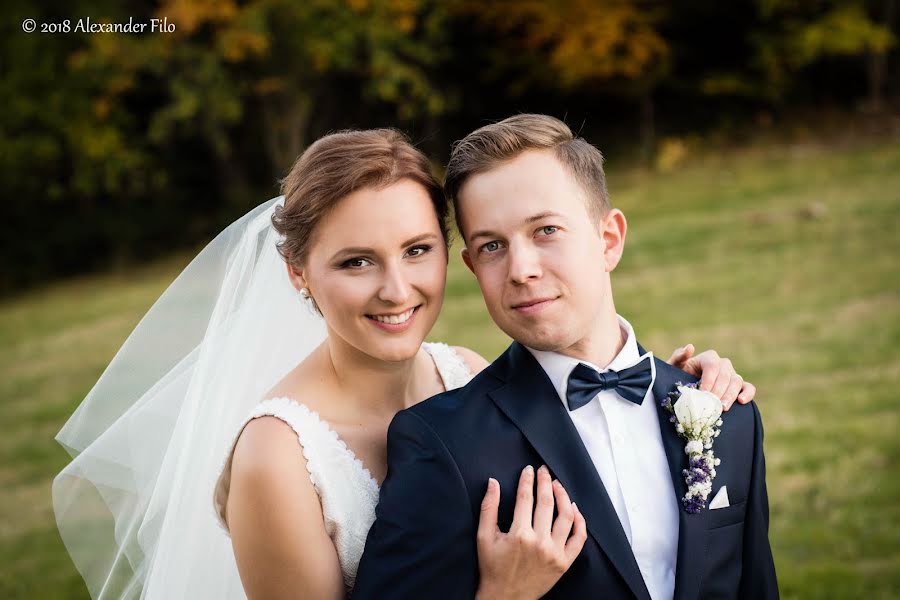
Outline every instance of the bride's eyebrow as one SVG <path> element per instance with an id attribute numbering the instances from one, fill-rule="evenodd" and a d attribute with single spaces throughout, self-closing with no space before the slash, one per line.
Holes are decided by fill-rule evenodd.
<path id="1" fill-rule="evenodd" d="M 437 239 L 438 236 L 433 233 L 425 233 L 415 236 L 404 242 L 399 247 L 404 248 L 412 245 L 426 240 L 432 240 Z"/>
<path id="2" fill-rule="evenodd" d="M 377 254 L 372 247 L 347 247 L 339 250 L 332 256 L 331 260 L 337 260 L 337 259 L 353 255 Z M 427 240 L 438 240 L 438 235 L 431 233 L 424 233 L 413 237 L 403 242 L 400 246 L 402 248 Z"/>
<path id="3" fill-rule="evenodd" d="M 374 250 L 372 248 L 362 247 L 346 247 L 348 248 L 343 248 L 336 252 L 332 257 L 332 259 L 336 259 L 345 255 L 349 255 L 364 254 L 374 253 Z"/>

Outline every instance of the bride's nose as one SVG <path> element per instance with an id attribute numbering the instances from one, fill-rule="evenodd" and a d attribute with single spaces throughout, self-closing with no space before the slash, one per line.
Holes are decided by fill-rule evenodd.
<path id="1" fill-rule="evenodd" d="M 411 294 L 412 288 L 403 271 L 399 266 L 394 265 L 390 265 L 385 269 L 381 287 L 378 294 L 379 299 L 385 302 L 397 305 L 404 305 L 408 300 Z"/>

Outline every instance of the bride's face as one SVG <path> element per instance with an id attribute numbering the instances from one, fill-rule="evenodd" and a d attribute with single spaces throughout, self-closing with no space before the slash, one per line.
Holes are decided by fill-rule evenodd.
<path id="1" fill-rule="evenodd" d="M 427 191 L 419 184 L 409 180 L 403 180 L 381 189 L 363 188 L 341 200 L 317 225 L 303 270 L 291 274 L 295 285 L 306 286 L 321 311 L 333 340 L 346 344 L 376 359 L 393 362 L 407 360 L 414 356 L 439 315 L 446 282 L 447 250 L 435 211 Z"/>

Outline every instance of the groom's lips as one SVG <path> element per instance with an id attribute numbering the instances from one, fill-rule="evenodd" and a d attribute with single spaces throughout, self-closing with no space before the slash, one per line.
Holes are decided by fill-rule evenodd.
<path id="1" fill-rule="evenodd" d="M 539 298 L 526 301 L 515 304 L 511 307 L 516 311 L 523 314 L 531 314 L 539 312 L 552 304 L 557 298 L 555 297 L 549 297 L 545 298 Z"/>

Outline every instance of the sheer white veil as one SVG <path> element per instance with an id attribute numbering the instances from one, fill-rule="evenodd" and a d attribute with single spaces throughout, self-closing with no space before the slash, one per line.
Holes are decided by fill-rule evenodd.
<path id="1" fill-rule="evenodd" d="M 94 598 L 244 598 L 229 538 L 217 522 L 213 506 L 213 487 L 241 422 L 269 389 L 326 338 L 324 322 L 305 304 L 290 283 L 275 243 L 281 238 L 270 222 L 282 196 L 256 207 L 221 233 L 190 263 L 141 320 L 83 402 L 55 438 L 74 458 L 52 482 L 53 505 L 61 537 Z"/>

